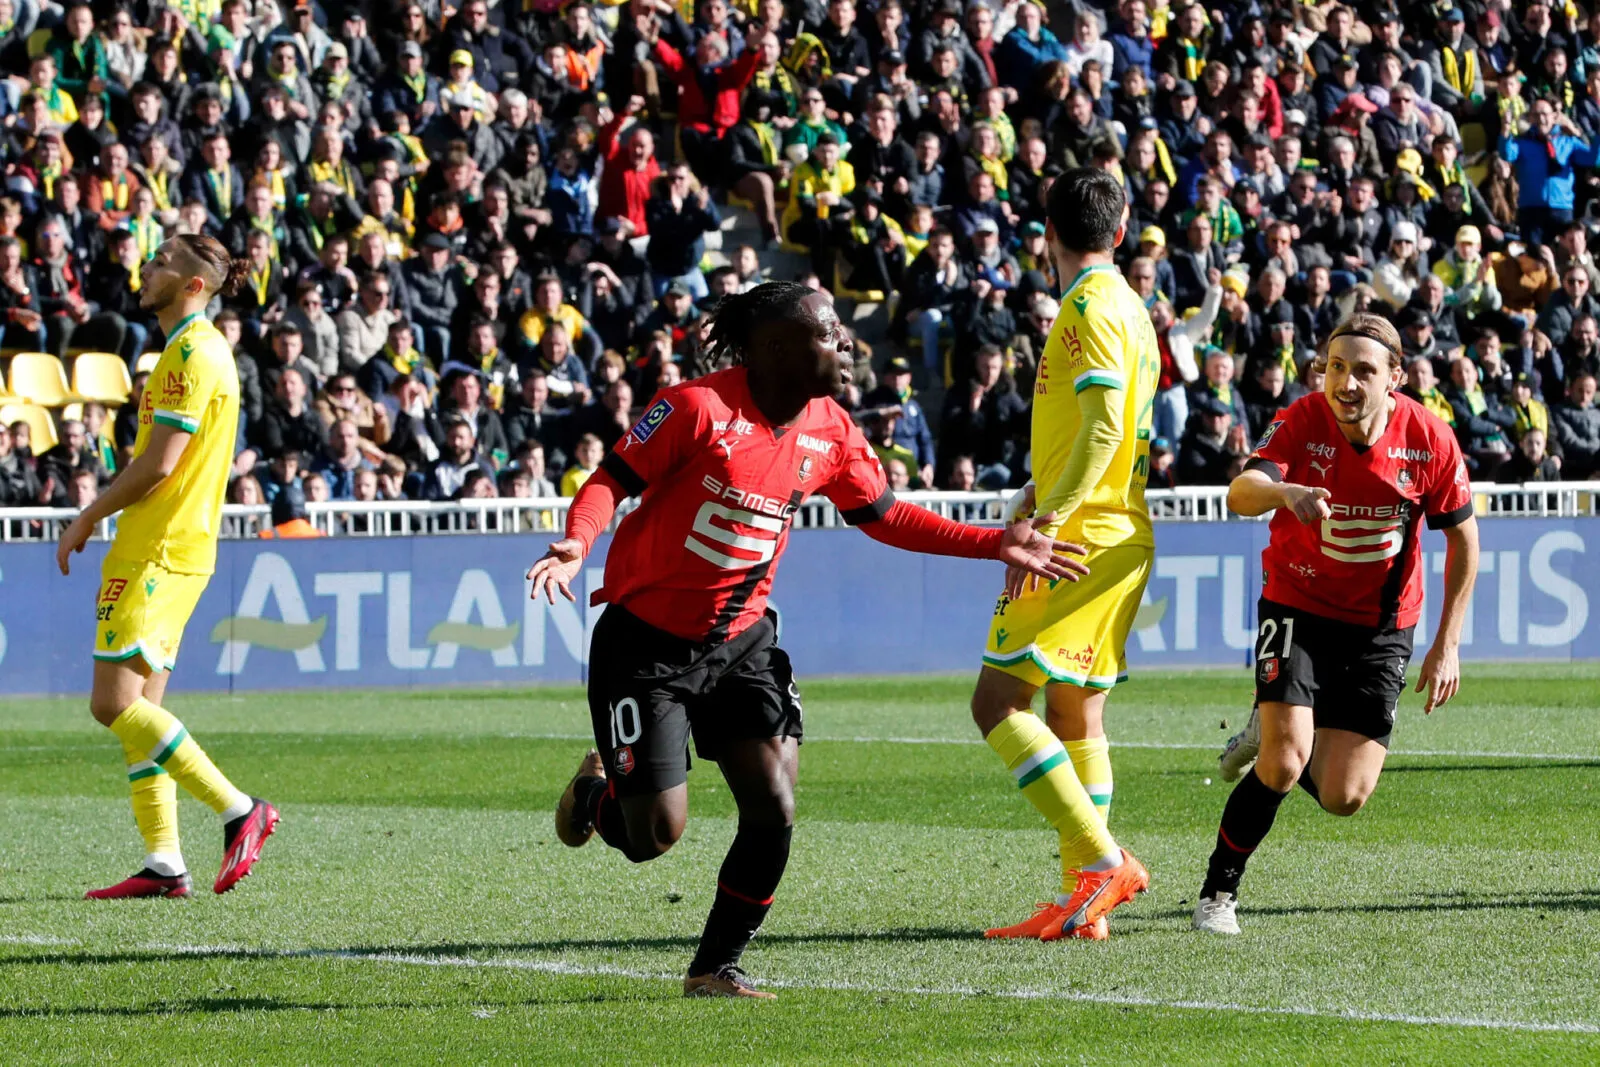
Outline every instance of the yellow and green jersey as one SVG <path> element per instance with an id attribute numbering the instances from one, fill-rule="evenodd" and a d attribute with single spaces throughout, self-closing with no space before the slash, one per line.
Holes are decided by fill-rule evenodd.
<path id="1" fill-rule="evenodd" d="M 231 346 L 213 324 L 198 313 L 182 321 L 173 332 L 145 386 L 141 399 L 135 457 L 145 451 L 154 424 L 166 425 L 193 435 L 176 467 L 146 498 L 122 511 L 108 558 L 156 563 L 166 570 L 182 574 L 210 574 L 214 571 L 221 516 L 239 424 L 240 385 Z"/>
<path id="2" fill-rule="evenodd" d="M 1056 534 L 1064 540 L 1103 548 L 1126 544 L 1154 547 L 1153 531 L 1145 501 L 1153 407 L 1161 364 L 1157 340 L 1144 302 L 1110 264 L 1084 268 L 1068 286 L 1045 348 L 1036 382 L 1032 426 L 1032 460 L 1034 480 L 1041 496 L 1060 481 L 1084 418 L 1079 397 L 1091 387 L 1120 391 L 1124 425 L 1128 428 L 1109 467 L 1083 503 Z"/>

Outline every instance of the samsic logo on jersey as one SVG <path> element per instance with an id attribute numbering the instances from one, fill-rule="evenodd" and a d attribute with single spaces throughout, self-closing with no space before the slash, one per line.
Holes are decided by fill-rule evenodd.
<path id="1" fill-rule="evenodd" d="M 702 481 L 703 486 L 714 495 L 715 499 L 729 502 L 734 506 L 757 514 L 786 519 L 798 509 L 789 499 L 781 499 L 743 490 L 730 484 L 724 483 L 707 474 Z"/>

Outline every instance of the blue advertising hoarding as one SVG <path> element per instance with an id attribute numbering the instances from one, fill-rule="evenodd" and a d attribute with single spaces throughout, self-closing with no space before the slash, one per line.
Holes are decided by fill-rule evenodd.
<path id="1" fill-rule="evenodd" d="M 577 682 L 583 678 L 588 633 L 602 608 L 587 606 L 587 591 L 598 587 L 608 538 L 603 537 L 575 589 L 579 603 L 530 603 L 523 574 L 553 536 L 469 536 L 222 543 L 216 572 L 185 633 L 175 684 L 187 689 L 258 689 L 353 686 L 438 686 L 469 683 Z M 844 675 L 976 671 L 1001 575 L 999 564 L 906 554 L 844 529 L 795 531 L 779 570 L 773 600 L 783 615 L 783 643 L 804 675 Z M 1600 659 L 1600 626 L 1590 627 L 1589 605 L 1600 593 L 1600 558 L 1587 547 L 1600 528 L 1593 520 L 1499 519 L 1480 522 L 1484 551 L 1463 643 L 1463 658 Z M 1128 652 L 1132 667 L 1245 664 L 1250 654 L 1266 526 L 1258 523 L 1158 523 L 1158 557 Z M 0 545 L 0 693 L 83 693 L 88 687 L 101 544 L 76 557 L 70 579 L 56 572 L 53 545 Z M 1426 647 L 1437 611 L 1444 564 L 1444 538 L 1425 536 L 1428 605 L 1418 633 L 1418 653 Z"/>

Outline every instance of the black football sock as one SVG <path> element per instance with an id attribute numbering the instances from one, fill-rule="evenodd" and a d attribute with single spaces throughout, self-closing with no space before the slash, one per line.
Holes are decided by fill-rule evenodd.
<path id="1" fill-rule="evenodd" d="M 1265 785 L 1252 768 L 1233 790 L 1225 806 L 1215 848 L 1209 862 L 1207 876 L 1201 892 L 1201 897 L 1214 897 L 1219 891 L 1237 895 L 1238 885 L 1249 857 L 1269 832 L 1279 808 L 1285 796 Z"/>
<path id="2" fill-rule="evenodd" d="M 719 872 L 717 892 L 697 953 L 689 968 L 691 977 L 708 974 L 723 966 L 737 963 L 749 942 L 764 920 L 787 863 L 793 827 L 747 826 L 741 825 Z"/>
<path id="3" fill-rule="evenodd" d="M 656 858 L 658 853 L 654 851 L 641 852 L 632 845 L 620 800 L 615 795 L 610 783 L 603 779 L 594 778 L 580 781 L 579 785 L 590 790 L 587 797 L 581 794 L 577 798 L 577 808 L 581 811 L 588 805 L 592 805 L 592 819 L 597 833 L 607 845 L 619 851 L 632 862 L 641 863 Z"/>
<path id="4" fill-rule="evenodd" d="M 1297 784 L 1320 805 L 1320 794 L 1316 783 L 1312 775 L 1310 759 L 1308 760 L 1299 777 Z"/>

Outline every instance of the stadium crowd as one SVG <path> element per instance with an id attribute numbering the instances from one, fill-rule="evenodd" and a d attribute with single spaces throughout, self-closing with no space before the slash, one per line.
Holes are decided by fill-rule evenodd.
<path id="1" fill-rule="evenodd" d="M 1162 349 L 1150 485 L 1225 484 L 1277 409 L 1321 383 L 1311 357 L 1339 319 L 1358 309 L 1392 315 L 1408 347 L 1407 391 L 1454 428 L 1479 480 L 1585 479 L 1600 466 L 1600 276 L 1594 258 L 1600 136 L 1600 16 L 1544 0 L 1343 5 L 1261 0 L 1156 6 L 1158 0 L 754 0 L 601 0 L 294 2 L 0 0 L 0 154 L 0 342 L 9 350 L 116 351 L 135 369 L 164 339 L 139 302 L 139 266 L 168 234 L 206 231 L 252 264 L 247 286 L 212 310 L 236 349 L 244 402 L 231 500 L 570 496 L 660 389 L 707 372 L 701 333 L 719 299 L 771 277 L 798 278 L 857 305 L 879 303 L 885 320 L 841 403 L 856 414 L 897 488 L 1002 488 L 1028 480 L 1029 402 L 1061 289 L 1046 250 L 1043 196 L 1064 167 L 1102 167 L 1125 182 L 1132 212 L 1119 263 L 1148 306 Z M 134 402 L 62 423 L 60 445 L 35 457 L 24 422 L 0 428 L 0 504 L 83 503 L 130 454 L 144 374 L 134 374 Z M 706 248 L 729 215 L 748 240 Z"/>

